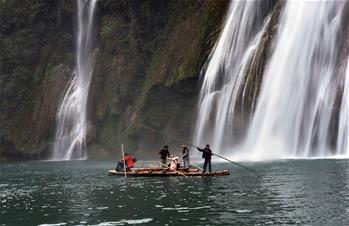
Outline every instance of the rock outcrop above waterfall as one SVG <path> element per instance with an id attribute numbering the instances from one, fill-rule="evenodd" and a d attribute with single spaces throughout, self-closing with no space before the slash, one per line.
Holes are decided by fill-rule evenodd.
<path id="1" fill-rule="evenodd" d="M 97 19 L 96 66 L 91 85 L 89 98 L 88 111 L 90 126 L 88 137 L 89 156 L 96 158 L 115 155 L 115 150 L 121 142 L 133 150 L 149 150 L 154 145 L 174 142 L 165 137 L 145 129 L 141 125 L 146 124 L 163 132 L 185 138 L 189 137 L 198 90 L 200 72 L 212 49 L 219 33 L 229 2 L 211 0 L 203 1 L 118 1 L 106 0 L 98 2 Z M 5 0 L 0 2 L 0 160 L 43 159 L 49 156 L 54 138 L 55 120 L 56 111 L 72 72 L 75 62 L 76 6 L 74 0 L 44 1 L 17 1 Z"/>

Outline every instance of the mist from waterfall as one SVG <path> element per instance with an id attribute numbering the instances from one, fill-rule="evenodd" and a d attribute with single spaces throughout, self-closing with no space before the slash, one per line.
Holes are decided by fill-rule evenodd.
<path id="1" fill-rule="evenodd" d="M 72 75 L 72 78 L 67 87 L 62 101 L 58 110 L 56 118 L 57 124 L 55 141 L 53 155 L 53 160 L 59 160 L 82 159 L 86 158 L 86 132 L 88 127 L 87 118 L 87 103 L 90 83 L 93 72 L 95 60 L 93 50 L 94 19 L 96 4 L 97 0 L 77 0 L 77 10 L 77 37 L 76 60 L 76 67 Z"/>
<path id="2" fill-rule="evenodd" d="M 245 84 L 244 72 L 248 66 L 251 53 L 259 43 L 260 33 L 269 19 L 261 20 L 255 16 L 259 6 L 264 1 L 233 1 L 229 13 L 224 29 L 213 53 L 207 68 L 200 94 L 194 142 L 200 145 L 209 142 L 215 151 L 222 153 L 228 153 L 237 159 L 245 159 L 256 160 L 301 157 L 312 157 L 349 156 L 348 145 L 348 106 L 349 73 L 341 79 L 338 71 L 339 59 L 339 35 L 346 1 L 286 1 L 280 14 L 277 33 L 273 40 L 273 48 L 262 78 L 262 82 L 253 117 L 248 127 L 247 134 L 239 144 L 234 138 L 234 134 L 239 132 L 234 127 L 235 108 L 239 98 L 238 93 Z M 335 108 L 339 96 L 342 96 L 340 110 Z M 258 19 L 263 22 L 256 26 L 248 26 Z M 346 84 L 343 90 L 344 79 Z M 343 93 L 337 94 L 342 89 Z"/>
<path id="3" fill-rule="evenodd" d="M 234 113 L 238 96 L 240 90 L 244 88 L 244 76 L 247 68 L 246 67 L 250 61 L 260 41 L 263 32 L 270 19 L 266 8 L 263 1 L 232 1 L 225 23 L 224 29 L 212 54 L 204 76 L 203 84 L 200 93 L 198 108 L 198 114 L 193 142 L 199 145 L 203 145 L 208 142 L 214 147 L 220 150 L 233 145 L 230 138 L 233 136 Z"/>

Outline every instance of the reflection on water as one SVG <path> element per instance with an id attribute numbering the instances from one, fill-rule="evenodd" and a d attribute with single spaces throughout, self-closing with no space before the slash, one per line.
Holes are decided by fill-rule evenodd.
<path id="1" fill-rule="evenodd" d="M 216 169 L 230 168 L 232 172 L 231 176 L 211 178 L 140 178 L 106 177 L 106 169 L 114 166 L 114 162 L 75 161 L 67 162 L 32 162 L 0 165 L 0 225 L 166 225 L 233 225 L 237 224 L 258 225 L 274 224 L 341 225 L 349 225 L 349 160 L 293 160 L 287 161 L 251 163 L 245 164 L 258 171 L 257 176 L 246 171 L 227 164 L 213 164 Z"/>

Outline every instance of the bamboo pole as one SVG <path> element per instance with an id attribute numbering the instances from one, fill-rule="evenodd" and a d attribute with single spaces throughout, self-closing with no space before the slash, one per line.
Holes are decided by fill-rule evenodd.
<path id="1" fill-rule="evenodd" d="M 192 165 L 197 168 L 203 171 L 203 170 L 204 169 L 199 166 L 193 163 L 190 163 L 190 165 Z"/>
<path id="2" fill-rule="evenodd" d="M 124 165 L 125 179 L 127 177 L 126 168 L 126 164 L 124 152 L 124 147 L 122 143 L 121 146 L 122 156 L 124 164 Z"/>

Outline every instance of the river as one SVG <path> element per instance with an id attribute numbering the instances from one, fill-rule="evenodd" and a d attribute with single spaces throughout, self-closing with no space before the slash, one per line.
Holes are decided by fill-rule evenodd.
<path id="1" fill-rule="evenodd" d="M 80 161 L 5 163 L 0 164 L 0 225 L 159 225 L 291 225 L 295 224 L 310 225 L 349 225 L 349 160 L 331 159 L 285 160 L 263 162 L 246 162 L 245 165 L 256 170 L 257 175 L 248 171 L 225 163 L 213 163 L 214 170 L 229 168 L 231 172 L 231 176 L 208 178 L 135 178 L 109 177 L 106 173 L 106 169 L 114 167 L 115 163 L 110 161 Z"/>

